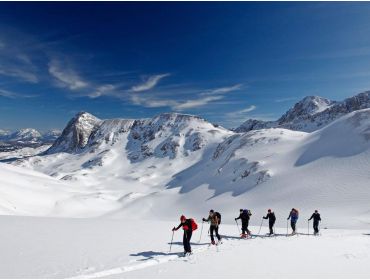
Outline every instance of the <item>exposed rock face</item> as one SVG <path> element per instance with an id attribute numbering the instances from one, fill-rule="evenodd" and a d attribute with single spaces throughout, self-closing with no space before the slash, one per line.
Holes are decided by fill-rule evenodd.
<path id="1" fill-rule="evenodd" d="M 69 152 L 77 152 L 84 148 L 88 142 L 89 137 L 92 132 L 102 121 L 90 114 L 85 112 L 79 113 L 69 122 L 59 138 L 57 138 L 53 145 L 46 153 Z"/>
<path id="2" fill-rule="evenodd" d="M 221 127 L 217 127 L 201 118 L 196 116 L 173 113 L 161 114 L 151 119 L 137 119 L 139 120 L 124 119 L 100 120 L 92 115 L 87 113 L 79 113 L 69 122 L 61 135 L 47 152 L 49 154 L 62 152 L 71 153 L 77 153 L 89 150 L 91 152 L 104 145 L 114 145 L 118 140 L 127 141 L 125 148 L 130 161 L 138 161 L 153 156 L 174 158 L 180 153 L 185 154 L 199 150 L 207 144 L 209 138 L 216 134 L 222 135 L 223 133 L 227 135 L 231 132 Z"/>

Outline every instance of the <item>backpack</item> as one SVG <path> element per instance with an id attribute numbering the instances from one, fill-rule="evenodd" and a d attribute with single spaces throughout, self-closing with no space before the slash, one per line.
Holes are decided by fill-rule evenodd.
<path id="1" fill-rule="evenodd" d="M 274 213 L 275 212 L 271 212 L 270 216 L 271 214 L 271 220 L 276 221 L 276 217 Z"/>
<path id="2" fill-rule="evenodd" d="M 219 212 L 215 212 L 215 214 L 218 219 L 218 224 L 221 224 L 221 214 Z"/>
<path id="3" fill-rule="evenodd" d="M 198 227 L 198 226 L 194 219 L 191 218 L 190 221 L 191 221 L 191 225 L 192 231 L 195 231 Z"/>
<path id="4" fill-rule="evenodd" d="M 250 210 L 246 209 L 244 209 L 243 212 L 244 213 L 248 215 L 249 216 L 253 215 L 252 214 Z"/>
<path id="5" fill-rule="evenodd" d="M 294 209 L 295 214 L 298 219 L 299 216 L 299 211 L 296 209 Z"/>
<path id="6" fill-rule="evenodd" d="M 291 211 L 291 218 L 295 219 L 296 221 L 299 217 L 299 213 L 297 209 L 295 209 Z"/>

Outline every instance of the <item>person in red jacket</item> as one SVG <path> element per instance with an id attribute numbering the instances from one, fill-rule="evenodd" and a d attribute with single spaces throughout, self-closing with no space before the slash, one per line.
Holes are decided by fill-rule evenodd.
<path id="1" fill-rule="evenodd" d="M 180 224 L 172 229 L 173 231 L 177 231 L 180 227 L 182 227 L 184 231 L 183 237 L 184 255 L 190 254 L 192 253 L 191 248 L 190 242 L 192 235 L 192 230 L 193 232 L 191 219 L 186 219 L 186 218 L 183 214 L 180 218 Z"/>

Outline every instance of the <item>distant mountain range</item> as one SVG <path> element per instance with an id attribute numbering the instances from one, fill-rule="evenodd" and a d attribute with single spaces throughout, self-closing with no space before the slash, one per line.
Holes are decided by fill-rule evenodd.
<path id="1" fill-rule="evenodd" d="M 15 131 L 4 130 L 0 129 L 0 151 L 4 151 L 15 150 L 20 148 L 29 147 L 37 147 L 42 145 L 51 144 L 61 135 L 61 130 L 50 130 L 44 133 L 42 133 L 32 128 L 26 128 Z"/>
<path id="2" fill-rule="evenodd" d="M 48 152 L 54 152 L 62 150 L 69 152 L 80 150 L 86 145 L 88 141 L 92 142 L 97 137 L 99 133 L 106 133 L 108 129 L 112 129 L 115 136 L 118 132 L 117 130 L 125 131 L 133 128 L 132 134 L 135 135 L 147 130 L 143 127 L 155 120 L 134 119 L 130 120 L 124 119 L 106 120 L 102 121 L 90 114 L 82 112 L 74 117 L 68 124 L 64 131 L 52 130 L 42 133 L 32 128 L 27 128 L 16 131 L 0 130 L 0 150 L 14 149 L 26 147 L 35 147 L 46 144 L 54 144 Z M 318 96 L 308 96 L 299 101 L 276 121 L 266 121 L 254 119 L 249 119 L 236 128 L 232 132 L 243 133 L 253 130 L 272 128 L 284 128 L 297 131 L 310 132 L 317 130 L 327 125 L 337 119 L 351 112 L 362 109 L 370 108 L 370 91 L 367 91 L 341 101 L 334 101 Z M 159 119 L 166 118 L 170 118 L 183 119 L 188 118 L 201 119 L 196 116 L 184 115 L 172 113 L 160 115 Z"/>
<path id="3" fill-rule="evenodd" d="M 370 108 L 370 91 L 364 92 L 339 102 L 316 96 L 308 96 L 297 103 L 276 121 L 265 121 L 253 119 L 249 119 L 233 131 L 241 133 L 252 130 L 268 128 L 284 128 L 298 131 L 311 132 L 323 127 L 342 116 L 351 112 L 362 109 Z"/>

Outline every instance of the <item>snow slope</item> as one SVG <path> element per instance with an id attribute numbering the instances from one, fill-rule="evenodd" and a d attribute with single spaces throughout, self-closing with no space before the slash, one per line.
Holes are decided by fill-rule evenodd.
<path id="1" fill-rule="evenodd" d="M 192 240 L 193 256 L 185 258 L 177 257 L 182 251 L 182 231 L 176 232 L 171 252 L 169 254 L 169 244 L 171 237 L 171 229 L 176 221 L 139 220 L 79 219 L 18 217 L 0 216 L 0 243 L 1 247 L 0 278 L 7 278 L 370 278 L 370 270 L 368 265 L 370 258 L 370 238 L 369 231 L 355 230 L 322 230 L 322 237 L 302 235 L 285 237 L 286 228 L 277 228 L 278 236 L 269 238 L 263 235 L 268 230 L 263 226 L 260 236 L 247 240 L 236 239 L 238 232 L 235 225 L 222 225 L 220 231 L 224 238 L 224 243 L 218 247 L 209 247 L 209 240 L 206 226 L 200 241 L 200 230 L 195 231 Z M 251 227 L 252 232 L 258 232 L 258 227 Z M 308 233 L 305 226 L 300 232 Z"/>
<path id="2" fill-rule="evenodd" d="M 95 214 L 124 219 L 135 217 L 165 219 L 170 217 L 169 209 L 195 216 L 204 215 L 211 207 L 221 211 L 226 221 L 231 221 L 240 208 L 249 208 L 260 218 L 268 208 L 272 208 L 282 217 L 287 216 L 289 209 L 296 206 L 304 215 L 318 208 L 323 212 L 330 228 L 364 228 L 370 225 L 369 191 L 370 147 L 370 108 L 348 114 L 322 129 L 312 133 L 300 132 L 277 128 L 259 130 L 240 135 L 214 126 L 201 119 L 191 116 L 175 114 L 164 114 L 149 120 L 134 121 L 130 120 L 94 120 L 95 124 L 89 126 L 89 134 L 72 143 L 66 140 L 56 142 L 47 154 L 16 161 L 17 165 L 37 170 L 75 185 L 75 190 L 86 189 L 104 199 L 114 209 L 94 207 Z M 278 226 L 285 226 L 284 219 L 278 219 Z M 250 223 L 259 224 L 259 218 L 253 218 Z M 65 148 L 69 152 L 55 152 L 60 150 Z M 73 130 L 63 135 L 73 135 Z"/>
<path id="3" fill-rule="evenodd" d="M 79 217 L 92 217 L 101 215 L 103 213 L 115 210 L 119 205 L 113 201 L 105 199 L 100 193 L 71 183 L 67 184 L 61 181 L 41 173 L 10 165 L 0 163 L 0 211 L 2 215 L 14 215 L 64 217 L 65 216 L 78 218 Z"/>
<path id="4" fill-rule="evenodd" d="M 62 135 L 47 152 L 7 164 L 0 163 L 0 213 L 5 216 L 0 216 L 0 278 L 258 278 L 369 278 L 370 242 L 370 108 L 347 114 L 321 129 L 311 133 L 275 128 L 257 130 L 246 133 L 235 133 L 213 125 L 197 117 L 177 114 L 164 114 L 148 120 L 100 120 L 90 115 L 82 114 L 69 123 Z M 172 226 L 177 225 L 180 214 L 195 218 L 200 226 L 193 237 L 194 256 L 180 259 L 182 232 L 176 232 L 172 252 L 168 252 Z M 222 213 L 221 233 L 224 237 L 224 243 L 218 247 L 208 246 L 207 223 L 203 231 L 203 237 L 200 241 L 201 218 L 212 208 Z M 234 220 L 241 208 L 252 209 L 251 228 L 254 237 L 249 240 L 241 240 Z M 266 227 L 258 234 L 262 216 L 272 207 L 277 217 L 276 237 L 265 237 Z M 307 220 L 315 208 L 322 214 L 321 236 L 308 235 Z M 299 235 L 287 238 L 287 216 L 292 206 L 301 210 L 297 226 Z"/>

